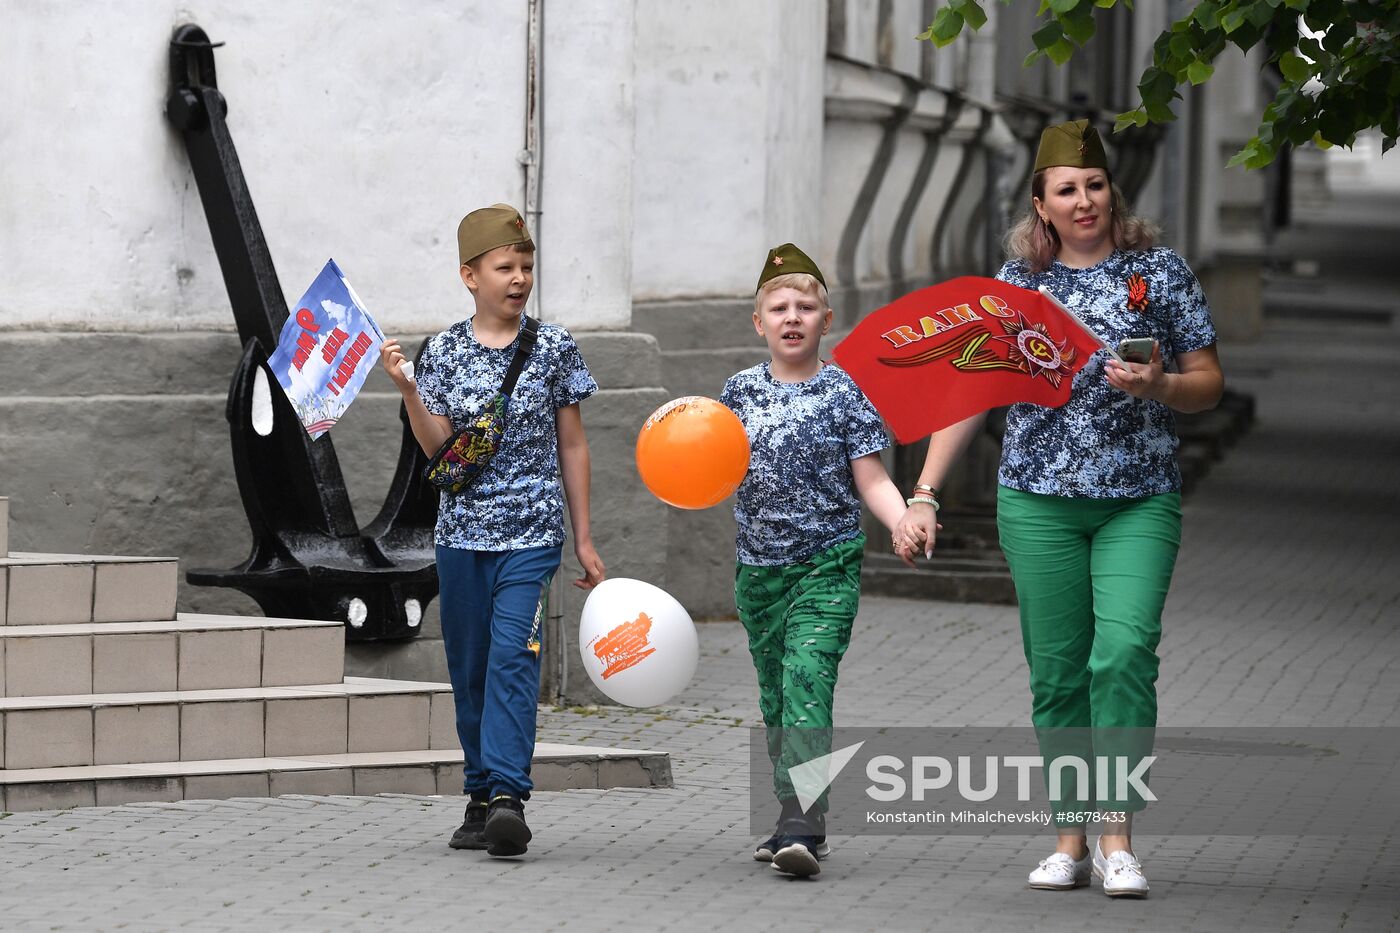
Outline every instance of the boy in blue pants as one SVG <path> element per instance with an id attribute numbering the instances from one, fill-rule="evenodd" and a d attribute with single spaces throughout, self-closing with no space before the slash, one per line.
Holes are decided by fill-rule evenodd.
<path id="1" fill-rule="evenodd" d="M 529 772 L 535 743 L 541 628 L 549 586 L 559 566 L 564 536 L 563 509 L 567 501 L 576 554 L 585 575 L 574 584 L 587 590 L 605 578 L 605 568 L 592 543 L 589 512 L 590 458 L 578 403 L 598 390 L 571 335 L 562 327 L 543 323 L 512 393 L 501 446 L 474 482 L 457 493 L 442 490 L 435 533 L 443 640 L 456 708 L 457 729 L 464 755 L 464 792 L 469 798 L 464 820 L 448 844 L 455 849 L 484 849 L 492 856 L 521 856 L 532 838 L 523 813 L 532 787 Z M 475 300 L 476 314 L 430 339 L 418 363 L 415 383 L 400 370 L 405 359 L 397 341 L 384 342 L 381 363 L 402 394 L 414 436 L 429 457 L 499 391 L 523 330 L 523 311 L 533 285 L 535 247 L 517 210 L 501 203 L 467 214 L 458 227 L 460 277 Z"/>
<path id="2" fill-rule="evenodd" d="M 878 413 L 847 374 L 820 359 L 820 341 L 833 324 L 824 278 L 814 262 L 790 242 L 770 251 L 757 284 L 753 325 L 770 350 L 771 360 L 730 377 L 719 399 L 743 421 L 751 449 L 749 470 L 737 491 L 735 513 L 738 524 L 735 598 L 755 667 L 780 813 L 775 834 L 756 848 L 754 858 L 792 876 L 816 875 L 829 849 L 825 837 L 825 793 L 804 813 L 787 770 L 829 751 L 836 672 L 849 642 L 858 605 L 865 538 L 859 527 L 862 498 L 881 522 L 893 530 L 907 507 L 878 456 L 889 445 Z"/>

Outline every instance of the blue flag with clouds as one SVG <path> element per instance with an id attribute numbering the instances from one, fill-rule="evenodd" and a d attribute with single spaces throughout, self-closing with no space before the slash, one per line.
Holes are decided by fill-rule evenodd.
<path id="1" fill-rule="evenodd" d="M 316 439 L 343 417 L 378 358 L 384 336 L 332 258 L 309 287 L 283 326 L 276 349 L 268 361 L 269 368 L 282 386 L 307 432 Z"/>

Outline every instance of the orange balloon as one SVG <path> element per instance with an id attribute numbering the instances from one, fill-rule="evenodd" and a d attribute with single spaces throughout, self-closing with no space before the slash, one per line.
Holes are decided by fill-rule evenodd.
<path id="1" fill-rule="evenodd" d="M 658 408 L 644 423 L 637 440 L 636 457 L 639 474 L 647 488 L 663 502 L 683 509 L 703 509 L 715 505 L 730 495 L 742 481 L 748 469 L 749 445 L 743 424 L 734 412 L 719 402 L 706 397 L 690 396 L 676 399 Z"/>

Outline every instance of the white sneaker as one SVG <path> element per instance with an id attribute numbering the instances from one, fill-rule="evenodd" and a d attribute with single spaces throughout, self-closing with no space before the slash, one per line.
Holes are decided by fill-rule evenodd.
<path id="1" fill-rule="evenodd" d="M 1104 893 L 1112 897 L 1144 897 L 1149 891 L 1148 883 L 1143 873 L 1141 864 L 1134 855 L 1124 850 L 1116 851 L 1107 857 L 1103 855 L 1100 844 L 1096 841 L 1093 857 L 1093 874 L 1102 880 Z"/>
<path id="2" fill-rule="evenodd" d="M 1091 876 L 1091 856 L 1087 853 L 1082 859 L 1076 860 L 1067 854 L 1056 852 L 1041 862 L 1028 876 L 1028 885 L 1032 888 L 1050 890 L 1067 890 L 1088 884 Z"/>

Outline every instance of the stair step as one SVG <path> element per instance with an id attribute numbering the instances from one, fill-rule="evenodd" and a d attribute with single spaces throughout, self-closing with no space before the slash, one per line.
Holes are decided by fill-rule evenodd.
<path id="1" fill-rule="evenodd" d="M 154 761 L 186 761 L 457 748 L 451 687 L 443 684 L 347 677 L 343 682 L 314 685 L 208 690 L 0 698 L 2 752 L 1 768 L 18 769 L 130 764 Z"/>
<path id="2" fill-rule="evenodd" d="M 137 802 L 172 802 L 181 800 L 279 796 L 286 794 L 353 795 L 400 793 L 455 796 L 461 794 L 462 751 L 445 749 L 190 761 L 167 761 L 138 764 L 29 769 L 0 771 L 0 810 L 15 812 L 83 806 L 114 806 Z M 542 743 L 537 744 L 530 774 L 538 791 L 590 788 L 673 786 L 668 754 L 655 751 L 588 747 Z"/>
<path id="3" fill-rule="evenodd" d="M 179 613 L 174 620 L 14 626 L 0 627 L 0 697 L 53 696 L 310 685 L 337 682 L 344 671 L 344 634 L 341 622 Z"/>
<path id="4" fill-rule="evenodd" d="M 0 584 L 7 595 L 0 610 L 0 626 L 71 624 L 174 619 L 178 581 L 178 560 L 168 557 L 139 557 L 104 555 L 77 555 L 16 552 L 0 558 Z"/>

